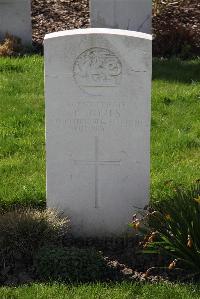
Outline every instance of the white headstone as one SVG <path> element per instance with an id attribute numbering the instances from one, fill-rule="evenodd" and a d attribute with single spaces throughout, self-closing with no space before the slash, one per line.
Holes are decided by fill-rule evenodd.
<path id="1" fill-rule="evenodd" d="M 71 216 L 72 226 L 76 234 L 92 236 L 118 235 L 126 231 L 136 206 L 142 208 L 149 202 L 149 179 L 150 141 L 151 73 L 152 63 L 151 36 L 146 34 L 122 30 L 100 29 L 81 29 L 48 34 L 45 39 L 46 109 L 46 138 L 47 160 L 47 202 L 48 206 L 64 211 L 66 215 Z"/>
<path id="2" fill-rule="evenodd" d="M 0 38 L 4 38 L 5 34 L 7 33 L 18 37 L 21 38 L 23 44 L 31 44 L 32 40 L 31 16 L 31 1 L 29 0 L 0 0 Z"/>
<path id="3" fill-rule="evenodd" d="M 142 32 L 150 34 L 152 30 L 151 31 L 152 24 L 151 26 L 152 6 L 152 0 L 90 0 L 91 22 L 91 27 L 98 28 L 112 28 L 129 30 Z"/>

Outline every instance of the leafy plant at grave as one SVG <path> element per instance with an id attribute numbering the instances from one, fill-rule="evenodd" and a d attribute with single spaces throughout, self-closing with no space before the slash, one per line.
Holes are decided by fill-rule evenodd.
<path id="1" fill-rule="evenodd" d="M 31 266 L 33 261 L 33 257 L 41 246 L 48 244 L 57 244 L 61 243 L 62 236 L 69 230 L 69 220 L 66 218 L 60 218 L 56 212 L 48 209 L 43 211 L 27 209 L 25 210 L 16 210 L 0 214 L 0 274 L 5 273 L 8 271 L 15 271 L 16 267 L 22 268 Z"/>
<path id="2" fill-rule="evenodd" d="M 173 257 L 173 260 L 168 267 L 170 271 L 178 266 L 190 271 L 195 275 L 200 273 L 200 182 L 192 186 L 191 186 L 189 190 L 183 190 L 179 187 L 176 189 L 173 197 L 154 204 L 142 219 L 137 219 L 136 215 L 132 224 L 134 228 L 142 227 L 142 231 L 147 233 L 145 238 L 142 243 L 144 250 L 144 252 L 149 253 L 167 254 Z"/>
<path id="3" fill-rule="evenodd" d="M 40 249 L 35 259 L 35 265 L 37 273 L 41 280 L 51 280 L 67 282 L 88 282 L 105 280 L 106 276 L 107 278 L 111 272 L 111 268 L 107 264 L 101 253 L 93 249 L 82 249 L 74 247 L 69 248 L 57 247 L 48 247 L 48 246 Z"/>

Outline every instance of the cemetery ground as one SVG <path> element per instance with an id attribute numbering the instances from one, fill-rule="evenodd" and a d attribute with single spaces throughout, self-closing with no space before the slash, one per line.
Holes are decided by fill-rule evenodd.
<path id="1" fill-rule="evenodd" d="M 37 55 L 23 58 L 0 58 L 0 103 L 1 107 L 0 136 L 1 174 L 0 205 L 3 210 L 8 210 L 16 206 L 22 207 L 31 206 L 38 208 L 45 207 L 45 173 L 44 100 L 43 57 Z M 171 193 L 172 185 L 183 185 L 186 189 L 192 183 L 199 179 L 200 161 L 199 157 L 200 139 L 199 124 L 200 82 L 200 60 L 183 61 L 176 59 L 166 60 L 155 59 L 153 63 L 152 121 L 151 144 L 151 202 L 165 200 Z M 200 291 L 198 286 L 190 285 L 173 284 L 173 289 L 170 284 L 161 284 L 155 285 L 145 284 L 124 283 L 111 285 L 101 284 L 76 286 L 58 285 L 35 285 L 16 288 L 0 288 L 0 298 L 53 298 L 56 293 L 56 298 L 135 298 L 166 298 L 166 292 L 168 298 L 200 298 Z"/>

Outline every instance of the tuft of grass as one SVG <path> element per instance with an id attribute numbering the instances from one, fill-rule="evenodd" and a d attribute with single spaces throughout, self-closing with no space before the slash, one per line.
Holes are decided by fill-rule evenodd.
<path id="1" fill-rule="evenodd" d="M 0 197 L 0 206 L 6 208 L 13 205 L 22 206 L 44 206 L 46 197 L 45 184 L 45 173 L 44 94 L 43 65 L 43 59 L 40 55 L 20 58 L 0 58 L 0 109 L 1 113 L 0 126 L 0 176 L 1 180 Z M 153 65 L 152 115 L 151 148 L 151 200 L 161 200 L 169 196 L 168 182 L 173 180 L 176 184 L 190 185 L 194 181 L 200 178 L 200 117 L 200 59 L 191 61 L 171 60 L 161 60 L 155 59 Z"/>
<path id="2" fill-rule="evenodd" d="M 69 229 L 69 220 L 65 217 L 61 217 L 56 211 L 48 209 L 42 211 L 31 209 L 23 209 L 19 210 L 15 210 L 1 214 L 0 215 L 0 286 L 15 281 L 15 283 L 25 281 L 29 281 L 36 278 L 34 264 L 35 257 L 43 246 L 61 246 L 64 235 L 67 236 Z M 20 274 L 24 275 L 24 280 L 20 278 Z"/>
<path id="3" fill-rule="evenodd" d="M 16 256 L 24 262 L 32 260 L 33 257 L 40 247 L 46 245 L 59 245 L 62 241 L 62 237 L 66 235 L 69 229 L 69 220 L 65 217 L 61 217 L 56 211 L 48 209 L 42 211 L 31 209 L 25 209 L 21 210 L 15 210 L 1 214 L 0 212 L 0 268 L 3 267 L 10 266 L 10 261 L 16 259 Z"/>

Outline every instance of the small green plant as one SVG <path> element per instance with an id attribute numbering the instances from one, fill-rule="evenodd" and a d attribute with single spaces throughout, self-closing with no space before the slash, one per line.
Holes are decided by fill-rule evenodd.
<path id="1" fill-rule="evenodd" d="M 144 252 L 151 253 L 166 254 L 172 256 L 173 260 L 168 267 L 170 271 L 178 266 L 183 268 L 194 274 L 200 274 L 200 185 L 198 182 L 188 190 L 182 190 L 180 187 L 176 188 L 174 196 L 171 198 L 154 204 L 142 219 L 139 219 L 135 216 L 132 226 L 138 230 L 141 226 L 142 231 L 147 233 L 143 243 Z"/>
<path id="2" fill-rule="evenodd" d="M 88 249 L 72 247 L 70 248 L 57 247 L 51 248 L 47 247 L 43 247 L 38 253 L 35 259 L 35 266 L 37 270 L 37 275 L 43 280 L 51 280 L 67 282 L 86 282 L 106 280 L 104 279 L 109 276 L 111 269 L 107 264 L 101 253 L 92 248 Z"/>

